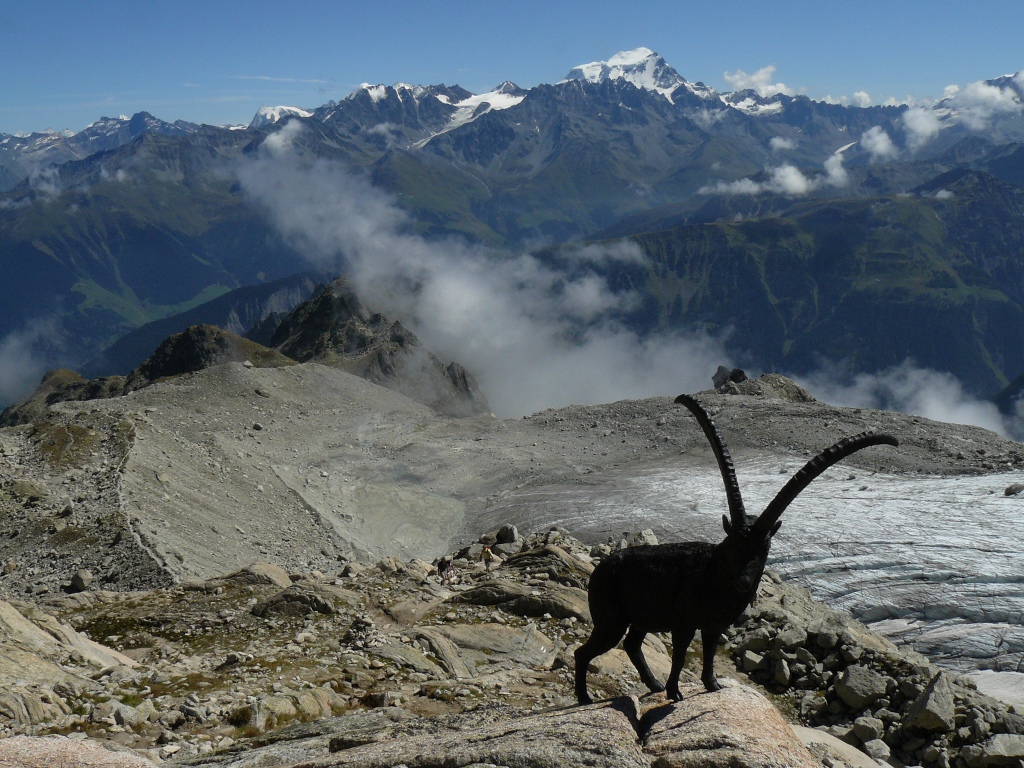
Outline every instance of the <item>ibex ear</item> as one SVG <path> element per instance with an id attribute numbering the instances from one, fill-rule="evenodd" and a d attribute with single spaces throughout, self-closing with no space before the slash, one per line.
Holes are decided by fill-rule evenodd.
<path id="1" fill-rule="evenodd" d="M 781 526 L 781 520 L 774 524 L 771 529 L 769 534 L 769 538 L 773 537 L 777 533 Z"/>
<path id="2" fill-rule="evenodd" d="M 733 528 L 730 519 L 727 515 L 723 515 L 722 519 L 723 521 L 723 527 L 727 535 L 729 535 L 733 532 Z"/>

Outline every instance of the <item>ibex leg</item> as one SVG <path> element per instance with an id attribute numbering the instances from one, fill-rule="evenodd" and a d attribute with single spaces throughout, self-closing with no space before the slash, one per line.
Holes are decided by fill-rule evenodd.
<path id="1" fill-rule="evenodd" d="M 706 690 L 710 692 L 719 690 L 723 687 L 717 681 L 714 670 L 714 665 L 716 650 L 721 634 L 721 630 L 712 630 L 702 629 L 701 632 L 703 651 L 703 668 L 701 678 Z"/>
<path id="2" fill-rule="evenodd" d="M 593 700 L 588 696 L 586 678 L 588 665 L 593 659 L 614 647 L 626 631 L 628 625 L 622 624 L 613 624 L 601 626 L 595 626 L 590 638 L 575 651 L 575 690 L 579 704 L 590 704 Z"/>
<path id="3" fill-rule="evenodd" d="M 643 683 L 653 692 L 657 692 L 665 690 L 664 686 L 656 680 L 650 670 L 642 651 L 642 644 L 647 632 L 638 629 L 634 626 L 629 631 L 623 644 L 625 651 L 637 670 Z"/>
<path id="4" fill-rule="evenodd" d="M 679 677 L 685 662 L 686 653 L 695 633 L 695 628 L 691 627 L 673 631 L 672 635 L 673 645 L 672 664 L 670 673 L 666 684 L 666 688 L 669 698 L 677 701 L 682 698 L 678 688 Z"/>

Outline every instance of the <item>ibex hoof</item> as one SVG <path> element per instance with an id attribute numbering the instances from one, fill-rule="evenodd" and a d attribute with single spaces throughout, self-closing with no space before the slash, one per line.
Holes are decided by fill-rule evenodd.
<path id="1" fill-rule="evenodd" d="M 680 692 L 677 687 L 672 687 L 667 690 L 667 694 L 668 698 L 674 701 L 682 701 L 682 696 Z"/>
<path id="2" fill-rule="evenodd" d="M 703 681 L 705 686 L 706 691 L 710 692 L 714 692 L 722 689 L 722 685 L 714 677 L 710 680 Z"/>

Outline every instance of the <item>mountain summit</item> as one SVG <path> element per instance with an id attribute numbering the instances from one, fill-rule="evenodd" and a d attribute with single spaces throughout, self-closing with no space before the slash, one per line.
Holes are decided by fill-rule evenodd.
<path id="1" fill-rule="evenodd" d="M 599 84 L 609 80 L 622 80 L 642 89 L 659 93 L 674 103 L 673 92 L 682 87 L 693 93 L 710 99 L 718 95 L 715 91 L 700 84 L 690 84 L 658 54 L 644 46 L 628 51 L 619 52 L 607 61 L 593 62 L 575 67 L 571 70 L 562 82 L 578 80 Z"/>

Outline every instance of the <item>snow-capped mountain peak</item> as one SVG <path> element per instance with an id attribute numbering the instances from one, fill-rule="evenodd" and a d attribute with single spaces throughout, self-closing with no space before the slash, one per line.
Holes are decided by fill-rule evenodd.
<path id="1" fill-rule="evenodd" d="M 250 122 L 249 128 L 259 128 L 279 121 L 283 118 L 290 115 L 306 118 L 312 117 L 314 113 L 297 107 L 289 106 L 261 106 Z"/>
<path id="2" fill-rule="evenodd" d="M 611 80 L 624 80 L 639 88 L 659 93 L 673 103 L 672 93 L 681 86 L 702 97 L 709 98 L 717 95 L 710 89 L 691 85 L 657 53 L 645 47 L 641 47 L 632 50 L 619 52 L 606 61 L 599 61 L 581 65 L 573 68 L 562 82 L 581 80 L 596 84 Z"/>

